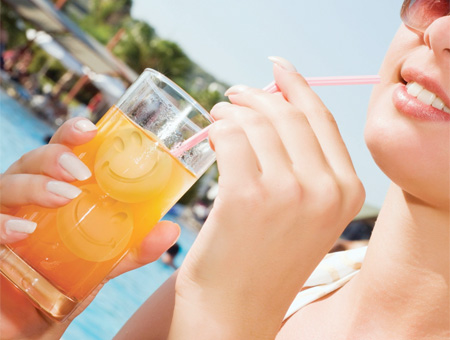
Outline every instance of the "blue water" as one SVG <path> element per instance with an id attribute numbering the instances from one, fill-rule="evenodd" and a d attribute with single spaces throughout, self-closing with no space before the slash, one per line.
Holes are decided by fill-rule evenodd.
<path id="1" fill-rule="evenodd" d="M 107 283 L 86 310 L 78 317 L 73 322 L 63 336 L 63 340 L 103 340 L 110 339 L 114 336 L 127 320 L 152 293 L 173 273 L 173 269 L 158 261 L 123 275 Z M 23 154 L 46 143 L 45 138 L 54 132 L 52 128 L 30 113 L 27 109 L 11 98 L 0 89 L 0 172 L 4 172 L 7 168 Z M 182 226 L 182 231 L 179 241 L 180 251 L 175 260 L 175 265 L 179 266 L 196 237 L 196 233 Z M 177 222 L 176 213 L 170 213 L 163 218 Z"/>
<path id="2" fill-rule="evenodd" d="M 24 107 L 7 95 L 4 91 L 0 90 L 0 172 L 2 173 L 23 154 L 44 144 L 46 137 L 53 134 L 54 130 L 47 124 L 30 114 Z"/>

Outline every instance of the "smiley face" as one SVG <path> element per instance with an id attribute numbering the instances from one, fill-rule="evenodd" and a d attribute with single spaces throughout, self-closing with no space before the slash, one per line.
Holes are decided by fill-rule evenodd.
<path id="1" fill-rule="evenodd" d="M 85 260 L 97 262 L 107 261 L 119 255 L 125 250 L 131 238 L 134 224 L 132 211 L 128 204 L 116 201 L 108 196 L 95 184 L 91 184 L 80 187 L 82 193 L 75 199 L 67 205 L 58 209 L 57 216 L 57 227 L 60 238 L 66 247 L 77 256 Z"/>
<path id="2" fill-rule="evenodd" d="M 160 193 L 168 183 L 172 169 L 172 160 L 170 156 L 159 148 L 156 143 L 142 132 L 135 128 L 124 128 L 105 140 L 97 152 L 94 169 L 95 174 L 98 185 L 109 195 L 118 201 L 130 203 L 136 203 L 149 200 Z"/>

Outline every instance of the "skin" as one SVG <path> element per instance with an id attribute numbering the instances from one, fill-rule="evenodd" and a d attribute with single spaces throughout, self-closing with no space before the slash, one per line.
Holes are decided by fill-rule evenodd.
<path id="1" fill-rule="evenodd" d="M 81 118 L 75 118 L 68 121 L 56 131 L 49 144 L 36 149 L 24 155 L 7 170 L 0 178 L 1 207 L 0 222 L 0 239 L 3 244 L 12 242 L 25 238 L 28 234 L 19 232 L 7 233 L 5 229 L 5 222 L 13 217 L 11 213 L 15 208 L 29 204 L 35 204 L 50 208 L 56 208 L 69 203 L 70 199 L 54 194 L 46 190 L 46 183 L 53 180 L 70 183 L 76 179 L 58 164 L 59 157 L 64 153 L 71 153 L 71 147 L 86 143 L 95 136 L 96 131 L 82 132 L 74 126 Z M 128 271 L 157 260 L 178 238 L 180 231 L 176 224 L 165 221 L 156 225 L 142 243 L 139 249 L 132 250 L 104 281 L 81 305 L 64 323 L 57 323 L 47 318 L 36 309 L 25 296 L 15 289 L 12 285 L 4 276 L 0 275 L 0 338 L 5 339 L 59 339 L 72 320 L 84 310 L 94 298 L 102 286 L 110 279 Z"/>

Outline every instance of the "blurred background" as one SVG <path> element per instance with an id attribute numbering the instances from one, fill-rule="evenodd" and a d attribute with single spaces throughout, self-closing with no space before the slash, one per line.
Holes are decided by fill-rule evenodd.
<path id="1" fill-rule="evenodd" d="M 180 85 L 208 110 L 217 102 L 227 99 L 222 95 L 229 86 L 240 83 L 262 88 L 272 80 L 272 66 L 267 57 L 275 54 L 288 58 L 304 76 L 371 75 L 377 73 L 391 39 L 400 23 L 399 12 L 401 4 L 400 0 L 356 1 L 259 0 L 215 2 L 204 0 L 189 2 L 178 0 L 1 0 L 0 43 L 1 66 L 0 101 L 0 172 L 4 171 L 24 153 L 46 143 L 58 127 L 70 117 L 83 116 L 96 123 L 146 67 L 160 71 Z M 63 339 L 109 339 L 148 296 L 180 265 L 212 207 L 217 191 L 217 169 L 214 164 L 210 169 L 165 217 L 182 225 L 182 235 L 176 247 L 156 262 L 108 283 L 93 303 L 69 328 Z M 369 238 L 389 182 L 375 165 L 364 143 L 363 133 L 366 110 L 372 86 L 319 87 L 314 89 L 335 116 L 354 162 L 355 167 L 367 190 L 367 200 L 363 209 L 345 231 L 332 251 L 365 244 Z"/>

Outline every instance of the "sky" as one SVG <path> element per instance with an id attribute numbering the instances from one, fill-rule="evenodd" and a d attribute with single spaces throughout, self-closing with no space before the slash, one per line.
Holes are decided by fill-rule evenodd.
<path id="1" fill-rule="evenodd" d="M 230 85 L 241 84 L 262 88 L 272 81 L 272 65 L 267 56 L 281 56 L 291 61 L 304 76 L 372 75 L 377 73 L 390 42 L 401 22 L 399 16 L 402 0 L 380 0 L 374 1 L 358 0 L 229 0 L 225 1 L 203 0 L 188 1 L 182 0 L 133 0 L 132 16 L 137 19 L 144 20 L 154 27 L 158 36 L 175 42 L 181 46 L 189 58 L 218 79 Z M 351 156 L 356 170 L 366 189 L 366 203 L 381 207 L 389 182 L 373 161 L 364 142 L 363 132 L 366 112 L 372 86 L 367 85 L 357 86 L 319 87 L 313 88 L 334 115 Z"/>

